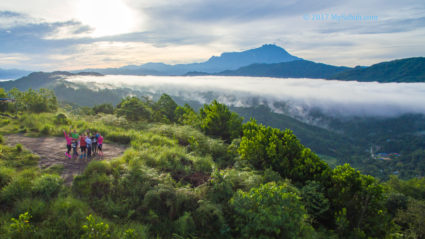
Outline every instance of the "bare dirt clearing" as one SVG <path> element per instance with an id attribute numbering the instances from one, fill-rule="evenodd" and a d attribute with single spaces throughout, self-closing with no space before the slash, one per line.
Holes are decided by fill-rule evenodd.
<path id="1" fill-rule="evenodd" d="M 15 134 L 13 135 L 6 135 L 6 141 L 8 145 L 22 144 L 25 148 L 40 156 L 39 164 L 38 164 L 41 169 L 45 169 L 58 164 L 62 164 L 63 166 L 62 177 L 67 185 L 71 184 L 75 175 L 81 174 L 91 160 L 100 160 L 100 158 L 96 156 L 91 159 L 82 159 L 72 160 L 65 156 L 66 148 L 66 140 L 62 137 L 28 137 L 21 134 Z M 104 143 L 103 146 L 103 151 L 104 155 L 101 160 L 106 160 L 121 156 L 126 148 L 120 145 Z"/>

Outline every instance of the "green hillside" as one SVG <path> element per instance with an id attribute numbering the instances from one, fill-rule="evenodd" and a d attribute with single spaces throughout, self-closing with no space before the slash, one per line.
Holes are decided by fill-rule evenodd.
<path id="1" fill-rule="evenodd" d="M 425 82 L 425 57 L 417 57 L 415 58 L 409 58 L 380 63 L 373 65 L 369 67 L 359 67 L 339 73 L 330 78 L 332 79 L 361 81 L 365 82 L 369 81 L 386 82 Z"/>
<path id="2" fill-rule="evenodd" d="M 424 179 L 400 180 L 393 176 L 387 183 L 381 183 L 373 177 L 362 174 L 347 164 L 332 169 L 307 147 L 303 146 L 293 132 L 265 126 L 253 120 L 243 123 L 241 117 L 216 101 L 195 111 L 189 105 L 179 106 L 166 94 L 154 101 L 132 97 L 124 98 L 116 107 L 104 105 L 93 108 L 59 107 L 55 95 L 49 90 L 42 89 L 38 91 L 0 91 L 2 97 L 8 94 L 17 100 L 12 103 L 1 103 L 0 132 L 3 136 L 0 140 L 0 238 L 416 238 L 424 237 L 423 229 L 425 197 Z M 63 183 L 61 166 L 38 168 L 40 158 L 30 153 L 21 145 L 7 145 L 7 135 L 19 133 L 32 137 L 64 136 L 62 130 L 72 128 L 80 135 L 88 130 L 101 133 L 107 143 L 119 143 L 128 148 L 121 157 L 109 160 L 88 159 L 88 165 L 82 173 L 75 177 L 71 185 Z M 69 164 L 78 163 L 78 159 L 69 159 Z M 65 138 L 63 148 L 56 149 L 65 152 Z"/>
<path id="3" fill-rule="evenodd" d="M 340 72 L 343 72 L 351 68 L 345 67 L 340 67 L 304 60 L 297 60 L 295 61 L 278 63 L 270 64 L 253 64 L 248 66 L 242 67 L 236 70 L 229 70 L 218 73 L 215 75 L 236 76 L 262 76 L 267 77 L 290 78 L 316 78 L 327 79 Z"/>

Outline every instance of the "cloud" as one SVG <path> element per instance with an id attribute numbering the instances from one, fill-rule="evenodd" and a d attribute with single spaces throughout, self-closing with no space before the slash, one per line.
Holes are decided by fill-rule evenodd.
<path id="1" fill-rule="evenodd" d="M 183 98 L 189 101 L 196 100 L 202 103 L 207 103 L 214 98 L 229 105 L 244 107 L 252 106 L 256 102 L 262 102 L 278 113 L 285 113 L 304 118 L 312 109 L 318 109 L 329 116 L 350 116 L 393 117 L 408 113 L 418 113 L 425 114 L 425 105 L 421 102 L 425 102 L 425 83 L 387 83 L 325 80 L 315 79 L 282 79 L 255 77 L 219 77 L 215 76 L 199 77 L 165 77 L 143 76 L 111 76 L 97 77 L 82 76 L 66 79 L 72 82 L 83 84 L 93 84 L 94 87 L 125 88 L 151 93 L 165 93 Z"/>
<path id="2" fill-rule="evenodd" d="M 326 0 L 322 1 L 312 0 L 265 1 L 255 0 L 242 1 L 208 0 L 155 1 L 141 0 L 104 0 L 102 5 L 112 1 L 134 13 L 134 25 L 129 33 L 98 36 L 94 33 L 108 29 L 107 23 L 99 30 L 86 19 L 97 22 L 95 16 L 85 19 L 78 12 L 88 1 L 95 3 L 101 0 L 65 0 L 57 2 L 46 0 L 0 1 L 0 54 L 25 54 L 34 61 L 21 61 L 28 67 L 35 68 L 40 66 L 40 59 L 44 70 L 85 68 L 88 59 L 99 60 L 90 64 L 113 67 L 128 64 L 128 48 L 145 47 L 137 50 L 141 55 L 131 54 L 134 60 L 130 64 L 138 64 L 154 61 L 169 63 L 188 63 L 194 60 L 201 61 L 206 60 L 213 54 L 218 56 L 221 52 L 244 50 L 260 46 L 266 43 L 275 43 L 283 47 L 291 53 L 305 59 L 338 65 L 367 65 L 390 59 L 425 55 L 425 50 L 422 43 L 425 38 L 425 5 L 419 0 L 350 0 L 346 1 Z M 349 14 L 378 17 L 376 21 L 315 21 L 304 18 L 321 14 Z M 60 59 L 74 59 L 72 67 L 65 61 L 50 61 L 51 58 Z M 106 19 L 119 19 L 119 15 L 108 15 Z M 100 7 L 93 9 L 93 13 L 100 14 Z M 102 48 L 101 45 L 110 45 L 109 49 Z M 155 54 L 148 56 L 142 52 L 150 52 Z M 121 26 L 114 24 L 115 31 Z M 19 62 L 12 67 L 20 67 Z M 170 55 L 170 51 L 179 55 Z M 188 52 L 180 51 L 185 48 Z M 104 57 L 98 58 L 99 53 Z M 87 48 L 92 55 L 88 55 Z"/>

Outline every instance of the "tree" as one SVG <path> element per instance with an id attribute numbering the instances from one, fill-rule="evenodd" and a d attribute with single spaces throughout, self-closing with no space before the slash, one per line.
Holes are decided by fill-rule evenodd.
<path id="1" fill-rule="evenodd" d="M 128 121 L 135 121 L 144 120 L 151 121 L 152 115 L 152 109 L 145 104 L 143 101 L 136 97 L 128 97 L 124 99 L 117 105 L 117 115 L 126 117 Z"/>
<path id="2" fill-rule="evenodd" d="M 161 115 L 164 115 L 169 122 L 176 122 L 176 120 L 175 111 L 178 105 L 175 102 L 170 96 L 166 94 L 162 94 L 160 98 L 156 103 L 156 107 L 158 111 Z"/>
<path id="3" fill-rule="evenodd" d="M 175 117 L 177 122 L 181 124 L 194 126 L 194 127 L 198 128 L 199 126 L 199 117 L 191 106 L 187 104 L 186 103 L 183 107 L 179 106 L 175 109 Z"/>
<path id="4" fill-rule="evenodd" d="M 93 112 L 96 114 L 101 113 L 109 114 L 113 114 L 114 108 L 112 104 L 110 104 L 106 103 L 106 104 L 95 105 L 93 108 Z"/>
<path id="5" fill-rule="evenodd" d="M 313 229 L 306 221 L 307 217 L 306 212 L 295 188 L 287 184 L 279 185 L 273 182 L 270 182 L 257 188 L 253 188 L 248 192 L 238 190 L 230 202 L 234 210 L 235 229 L 241 238 L 309 238 L 307 234 L 312 233 Z"/>
<path id="6" fill-rule="evenodd" d="M 328 190 L 328 197 L 331 201 L 331 206 L 333 211 L 337 216 L 337 223 L 346 220 L 345 226 L 339 225 L 338 231 L 340 236 L 347 237 L 352 234 L 353 231 L 373 237 L 378 237 L 380 238 L 385 236 L 390 225 L 390 221 L 388 215 L 385 210 L 383 193 L 384 191 L 383 186 L 378 183 L 375 178 L 369 175 L 363 175 L 348 164 L 336 167 L 333 171 L 331 178 L 331 185 Z"/>
<path id="7" fill-rule="evenodd" d="M 200 109 L 201 129 L 208 135 L 220 138 L 227 142 L 231 142 L 232 140 L 241 136 L 242 128 L 242 123 L 243 119 L 233 112 L 231 112 L 227 106 L 219 103 L 215 100 L 209 105 L 205 105 Z"/>
<path id="8" fill-rule="evenodd" d="M 58 106 L 57 99 L 53 91 L 46 89 L 42 88 L 37 91 L 32 89 L 28 89 L 27 91 L 23 92 L 19 91 L 18 89 L 14 88 L 8 92 L 9 97 L 15 99 L 16 109 L 19 111 L 28 111 L 37 113 L 46 112 L 52 112 L 56 111 Z"/>
<path id="9" fill-rule="evenodd" d="M 425 238 L 425 201 L 421 201 L 413 199 L 408 201 L 408 206 L 406 210 L 400 210 L 397 215 L 395 219 L 396 223 L 402 226 L 406 234 L 406 238 Z"/>
<path id="10" fill-rule="evenodd" d="M 264 170 L 270 168 L 277 172 L 282 176 L 302 184 L 309 180 L 315 180 L 319 182 L 324 182 L 329 179 L 330 169 L 327 164 L 323 162 L 320 158 L 309 149 L 304 147 L 290 130 L 283 131 L 275 128 L 267 127 L 261 124 L 257 124 L 256 120 L 252 120 L 243 125 L 243 136 L 238 151 L 241 157 L 241 160 L 245 160 L 249 163 L 256 169 Z"/>

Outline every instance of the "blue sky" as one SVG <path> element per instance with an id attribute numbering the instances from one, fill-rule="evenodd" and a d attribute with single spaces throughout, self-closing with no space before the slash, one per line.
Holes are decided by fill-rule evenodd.
<path id="1" fill-rule="evenodd" d="M 382 61 L 415 56 L 425 56 L 425 3 L 421 0 L 350 0 L 346 1 L 324 0 L 289 0 L 285 1 L 257 0 L 182 0 L 178 1 L 108 0 L 63 0 L 59 1 L 41 0 L 0 1 L 0 68 L 16 68 L 32 70 L 72 70 L 90 68 L 117 67 L 132 64 L 138 65 L 149 62 L 164 62 L 169 64 L 199 62 L 226 51 L 238 51 L 258 47 L 266 43 L 274 43 L 284 48 L 292 54 L 305 59 L 338 65 L 369 65 Z"/>

